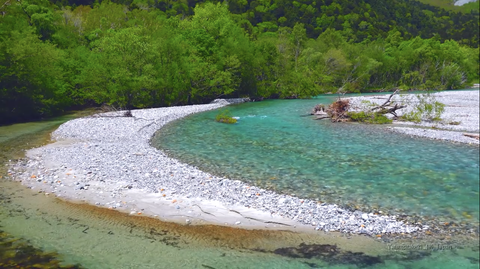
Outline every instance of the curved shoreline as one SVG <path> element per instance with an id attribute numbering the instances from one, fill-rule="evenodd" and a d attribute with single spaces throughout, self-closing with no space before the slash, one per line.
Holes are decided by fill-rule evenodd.
<path id="1" fill-rule="evenodd" d="M 396 220 L 396 216 L 382 216 L 366 212 L 345 210 L 335 205 L 279 194 L 252 186 L 242 182 L 214 176 L 170 158 L 161 151 L 150 146 L 150 138 L 168 122 L 181 118 L 190 114 L 219 108 L 229 104 L 221 101 L 214 104 L 138 110 L 132 111 L 133 117 L 121 117 L 119 113 L 107 113 L 100 116 L 77 119 L 63 124 L 51 136 L 57 142 L 27 152 L 28 159 L 15 165 L 11 170 L 14 178 L 31 188 L 54 194 L 63 199 L 80 201 L 122 211 L 156 217 L 165 220 L 188 224 L 215 224 L 245 228 L 339 231 L 346 233 L 376 235 L 409 233 L 422 230 L 428 230 L 428 226 L 419 227 Z"/>

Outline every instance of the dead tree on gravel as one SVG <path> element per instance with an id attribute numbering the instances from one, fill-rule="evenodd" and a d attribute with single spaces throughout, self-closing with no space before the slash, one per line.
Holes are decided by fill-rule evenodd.
<path id="1" fill-rule="evenodd" d="M 369 111 L 381 114 L 392 114 L 397 120 L 398 116 L 396 113 L 397 110 L 404 108 L 408 107 L 407 106 L 403 104 L 399 104 L 392 101 L 393 96 L 399 92 L 398 88 L 396 91 L 391 94 L 388 98 L 382 105 L 374 107 Z"/>

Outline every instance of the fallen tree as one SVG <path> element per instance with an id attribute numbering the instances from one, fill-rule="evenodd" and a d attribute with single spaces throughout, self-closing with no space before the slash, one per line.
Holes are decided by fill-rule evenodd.
<path id="1" fill-rule="evenodd" d="M 389 96 L 387 100 L 382 105 L 374 107 L 369 111 L 373 112 L 378 111 L 375 113 L 386 114 L 391 114 L 394 116 L 394 120 L 398 118 L 396 111 L 400 109 L 405 108 L 408 106 L 404 104 L 399 104 L 392 101 L 392 97 L 397 94 L 400 90 L 397 90 Z"/>
<path id="2" fill-rule="evenodd" d="M 324 105 L 316 105 L 311 114 L 316 116 L 317 121 L 318 120 L 329 118 L 333 122 L 341 122 L 356 121 L 370 123 L 390 123 L 391 121 L 383 114 L 392 114 L 396 118 L 398 117 L 395 111 L 406 107 L 406 105 L 400 105 L 392 101 L 393 96 L 398 93 L 398 89 L 388 97 L 387 101 L 380 105 L 373 107 L 367 111 L 360 111 L 358 112 L 350 111 L 350 100 L 339 96 L 336 101 L 331 104 L 327 107 Z"/>
<path id="3" fill-rule="evenodd" d="M 352 121 L 368 123 L 381 124 L 392 123 L 393 120 L 401 120 L 418 122 L 422 121 L 438 121 L 444 110 L 444 104 L 436 101 L 434 96 L 428 93 L 422 94 L 403 96 L 399 98 L 393 98 L 399 93 L 398 89 L 387 97 L 386 101 L 380 104 L 367 100 L 363 100 L 361 105 L 358 107 L 347 99 L 340 95 L 335 102 L 327 106 L 323 105 L 316 105 L 311 113 L 318 120 L 329 118 L 333 122 L 345 122 Z M 404 112 L 399 116 L 398 111 L 407 107 L 410 106 L 409 112 Z"/>
<path id="4" fill-rule="evenodd" d="M 463 135 L 469 137 L 479 140 L 480 138 L 480 134 L 472 133 L 463 133 Z"/>

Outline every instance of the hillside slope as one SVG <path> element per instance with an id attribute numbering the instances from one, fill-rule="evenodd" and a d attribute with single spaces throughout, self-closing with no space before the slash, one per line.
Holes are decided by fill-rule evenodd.
<path id="1" fill-rule="evenodd" d="M 478 2 L 458 7 L 453 5 L 450 0 L 338 0 L 231 0 L 227 1 L 221 0 L 113 0 L 112 2 L 126 5 L 133 9 L 137 8 L 144 9 L 156 8 L 161 10 L 170 16 L 180 14 L 184 16 L 190 16 L 194 14 L 193 10 L 195 6 L 207 2 L 220 3 L 228 3 L 230 12 L 238 15 L 238 22 L 244 21 L 244 30 L 251 31 L 252 26 L 260 26 L 264 31 L 273 32 L 284 26 L 292 27 L 297 23 L 304 23 L 309 38 L 316 38 L 327 29 L 331 29 L 343 31 L 353 43 L 387 37 L 390 30 L 398 30 L 406 40 L 418 36 L 422 38 L 430 38 L 436 36 L 442 41 L 452 39 L 472 47 L 478 47 L 479 39 L 479 9 L 471 9 L 467 12 L 468 7 L 472 5 L 478 5 Z M 66 6 L 93 5 L 95 0 L 49 0 L 59 6 Z M 461 10 L 465 12 L 456 12 Z"/>

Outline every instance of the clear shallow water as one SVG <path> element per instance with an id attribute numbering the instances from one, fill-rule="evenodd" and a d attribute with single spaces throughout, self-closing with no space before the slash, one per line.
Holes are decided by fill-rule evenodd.
<path id="1" fill-rule="evenodd" d="M 219 111 L 204 112 L 170 124 L 162 130 L 152 142 L 175 157 L 212 173 L 249 182 L 264 187 L 306 198 L 336 203 L 353 208 L 358 207 L 384 211 L 437 217 L 447 220 L 478 222 L 479 216 L 479 152 L 477 146 L 455 144 L 410 137 L 390 132 L 383 126 L 352 124 L 333 124 L 327 120 L 316 121 L 309 117 L 300 117 L 306 114 L 318 103 L 331 103 L 335 97 L 327 96 L 309 100 L 274 100 L 227 107 L 233 117 L 239 117 L 238 123 L 233 125 L 221 124 L 214 121 L 215 116 Z"/>
<path id="2" fill-rule="evenodd" d="M 17 183 L 0 179 L 0 268 L 5 268 L 5 257 L 7 262 L 15 258 L 8 255 L 2 256 L 5 244 L 9 244 L 11 237 L 44 251 L 51 252 L 65 264 L 77 264 L 83 268 L 267 268 L 310 268 L 314 267 L 343 268 L 357 268 L 362 263 L 369 268 L 478 268 L 478 242 L 473 241 L 469 244 L 440 250 L 420 251 L 415 247 L 408 253 L 393 251 L 388 247 L 398 245 L 411 245 L 422 246 L 428 243 L 422 241 L 381 243 L 377 240 L 366 237 L 354 237 L 350 240 L 338 235 L 308 234 L 300 234 L 284 232 L 250 231 L 214 226 L 184 226 L 141 217 L 131 216 L 111 210 L 84 205 L 71 204 L 26 188 Z M 1 163 L 0 176 L 5 177 L 6 171 L 3 162 L 20 157 L 24 149 L 45 144 L 56 125 L 68 119 L 60 119 L 52 125 L 54 121 L 33 123 L 34 129 L 29 124 L 0 127 L 0 134 L 8 138 L 0 142 Z M 298 248 L 302 242 L 307 244 L 328 245 L 337 245 L 340 250 L 332 254 L 300 258 L 282 256 L 274 251 L 283 248 Z M 14 252 L 22 252 L 25 248 L 13 247 Z M 5 240 L 2 231 L 12 236 Z M 55 268 L 48 265 L 44 264 L 44 268 Z M 448 241 L 441 244 L 449 245 Z"/>
<path id="3" fill-rule="evenodd" d="M 18 186 L 16 182 L 0 182 L 0 229 L 46 252 L 56 252 L 55 256 L 66 264 L 76 264 L 84 268 L 227 268 L 473 268 L 478 268 L 478 249 L 472 243 L 451 248 L 448 242 L 439 243 L 446 249 L 426 249 L 427 243 L 435 248 L 436 244 L 417 241 L 385 244 L 367 237 L 354 237 L 350 239 L 333 235 L 313 235 L 288 232 L 250 231 L 214 226 L 186 226 L 158 221 L 144 217 L 131 216 L 111 210 L 63 202 Z M 295 250 L 288 252 L 288 248 L 301 249 L 301 243 L 310 244 L 310 250 L 305 253 Z M 322 246 L 330 247 L 337 244 L 339 251 L 325 253 Z M 391 250 L 391 246 L 406 246 L 406 252 Z"/>

